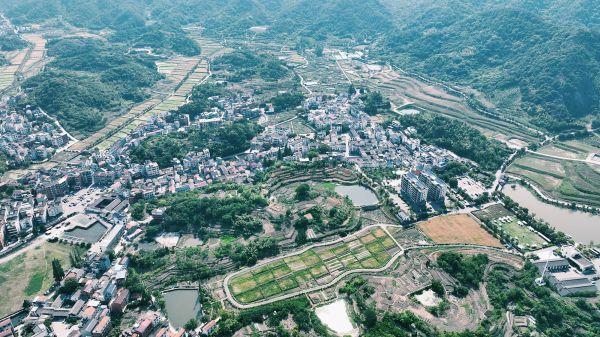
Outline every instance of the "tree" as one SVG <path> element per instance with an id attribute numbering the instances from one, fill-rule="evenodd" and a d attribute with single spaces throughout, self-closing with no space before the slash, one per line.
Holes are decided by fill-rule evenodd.
<path id="1" fill-rule="evenodd" d="M 60 261 L 57 258 L 53 259 L 51 264 L 52 264 L 53 277 L 55 281 L 55 282 L 59 282 L 64 278 L 65 274 Z"/>
<path id="2" fill-rule="evenodd" d="M 73 278 L 69 278 L 64 281 L 63 285 L 59 288 L 59 292 L 63 294 L 71 294 L 75 292 L 79 286 L 78 281 Z"/>
<path id="3" fill-rule="evenodd" d="M 433 280 L 431 286 L 431 290 L 435 292 L 438 296 L 443 297 L 445 293 L 445 291 L 442 283 L 438 280 Z"/>
<path id="4" fill-rule="evenodd" d="M 309 199 L 310 195 L 310 187 L 308 184 L 304 183 L 296 187 L 295 192 L 295 196 L 296 200 L 300 201 L 304 201 Z"/>
<path id="5" fill-rule="evenodd" d="M 348 95 L 350 96 L 354 96 L 352 95 L 356 94 L 356 90 L 353 84 L 350 84 L 349 88 L 348 89 Z"/>
<path id="6" fill-rule="evenodd" d="M 196 329 L 198 327 L 198 323 L 196 319 L 190 319 L 188 322 L 187 321 L 183 327 L 183 328 L 188 331 L 192 331 Z"/>

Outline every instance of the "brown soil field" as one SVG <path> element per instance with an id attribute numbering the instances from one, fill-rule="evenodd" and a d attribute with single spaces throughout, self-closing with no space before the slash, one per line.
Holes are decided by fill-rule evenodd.
<path id="1" fill-rule="evenodd" d="M 457 214 L 437 217 L 418 224 L 418 228 L 427 236 L 436 243 L 441 244 L 451 244 L 460 243 L 481 245 L 501 248 L 503 247 L 499 240 L 494 237 L 479 225 L 479 223 L 467 214 Z"/>

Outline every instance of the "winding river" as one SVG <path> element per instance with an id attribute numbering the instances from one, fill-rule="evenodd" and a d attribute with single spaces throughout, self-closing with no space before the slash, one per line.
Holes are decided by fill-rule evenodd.
<path id="1" fill-rule="evenodd" d="M 545 221 L 555 228 L 572 237 L 577 242 L 588 244 L 591 240 L 595 243 L 600 243 L 600 215 L 596 215 L 581 211 L 563 208 L 540 201 L 530 190 L 516 183 L 514 190 L 509 184 L 503 187 L 502 191 L 513 200 L 522 206 L 527 208 L 539 218 Z"/>

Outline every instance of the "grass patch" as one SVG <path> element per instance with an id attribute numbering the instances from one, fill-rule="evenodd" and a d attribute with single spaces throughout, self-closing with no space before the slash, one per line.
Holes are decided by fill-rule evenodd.
<path id="1" fill-rule="evenodd" d="M 231 243 L 236 240 L 236 237 L 228 235 L 227 235 L 220 237 L 220 242 L 223 244 L 227 244 Z"/>
<path id="2" fill-rule="evenodd" d="M 51 262 L 56 258 L 60 260 L 63 267 L 66 271 L 70 267 L 69 254 L 72 250 L 71 246 L 49 243 L 44 244 L 28 251 L 24 251 L 9 261 L 0 265 L 0 284 L 3 288 L 0 292 L 0 318 L 20 308 L 24 300 L 40 294 L 51 286 L 54 281 L 52 277 Z"/>
<path id="3" fill-rule="evenodd" d="M 42 288 L 46 274 L 45 271 L 41 271 L 32 275 L 29 280 L 28 284 L 24 291 L 25 295 L 27 296 L 31 296 L 39 292 Z"/>

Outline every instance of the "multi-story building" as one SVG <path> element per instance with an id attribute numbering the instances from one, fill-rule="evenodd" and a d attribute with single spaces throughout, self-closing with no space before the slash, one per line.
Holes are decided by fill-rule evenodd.
<path id="1" fill-rule="evenodd" d="M 418 177 L 420 181 L 422 181 L 427 186 L 428 190 L 427 196 L 428 200 L 433 201 L 444 201 L 447 189 L 446 188 L 446 184 L 432 172 L 427 169 L 425 170 L 419 171 Z"/>
<path id="2" fill-rule="evenodd" d="M 160 169 L 157 163 L 153 162 L 150 162 L 145 165 L 144 166 L 144 170 L 146 177 L 151 178 L 156 177 L 160 175 Z"/>
<path id="3" fill-rule="evenodd" d="M 38 188 L 37 192 L 46 195 L 49 199 L 53 199 L 64 196 L 69 192 L 69 185 L 67 181 L 67 177 L 68 176 L 64 175 L 57 179 L 49 180 L 42 182 Z"/>
<path id="4" fill-rule="evenodd" d="M 426 185 L 411 171 L 403 176 L 401 180 L 401 194 L 411 203 L 416 206 L 420 207 L 424 206 L 427 200 L 428 196 L 428 189 Z"/>

